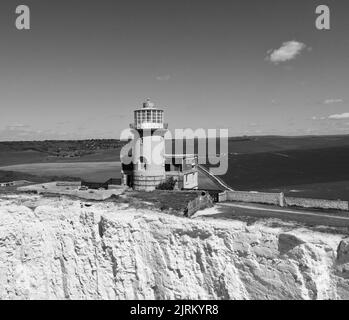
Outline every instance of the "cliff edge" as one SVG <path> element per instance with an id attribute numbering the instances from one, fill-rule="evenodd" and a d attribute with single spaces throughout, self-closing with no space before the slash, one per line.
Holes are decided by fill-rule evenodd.
<path id="1" fill-rule="evenodd" d="M 349 299 L 349 241 L 345 239 L 345 235 L 321 233 L 302 228 L 289 226 L 272 228 L 259 223 L 248 225 L 244 222 L 231 220 L 191 219 L 161 214 L 148 209 L 140 210 L 133 209 L 126 204 L 107 202 L 87 204 L 78 200 L 27 195 L 0 196 L 0 299 Z"/>

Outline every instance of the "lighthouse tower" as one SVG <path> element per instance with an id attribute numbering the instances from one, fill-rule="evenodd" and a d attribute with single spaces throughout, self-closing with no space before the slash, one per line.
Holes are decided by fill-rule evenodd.
<path id="1" fill-rule="evenodd" d="M 148 98 L 143 104 L 143 108 L 134 111 L 134 123 L 130 125 L 131 128 L 137 131 L 132 160 L 133 164 L 132 185 L 135 190 L 152 191 L 158 185 L 165 180 L 165 141 L 164 137 L 167 130 L 167 124 L 164 123 L 164 111 L 156 106 Z"/>

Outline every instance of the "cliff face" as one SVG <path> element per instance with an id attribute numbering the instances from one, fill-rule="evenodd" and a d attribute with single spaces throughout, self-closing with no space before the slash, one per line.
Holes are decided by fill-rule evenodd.
<path id="1" fill-rule="evenodd" d="M 329 235 L 288 227 L 271 228 L 260 224 L 247 226 L 245 222 L 180 218 L 144 210 L 136 210 L 112 203 L 98 203 L 88 206 L 76 200 L 22 196 L 0 197 L 0 299 L 349 299 L 349 243 L 340 235 Z"/>

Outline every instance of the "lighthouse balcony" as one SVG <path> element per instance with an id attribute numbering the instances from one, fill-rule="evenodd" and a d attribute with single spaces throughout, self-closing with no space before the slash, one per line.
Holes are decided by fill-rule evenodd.
<path id="1" fill-rule="evenodd" d="M 130 124 L 130 128 L 133 129 L 138 130 L 155 129 L 168 129 L 168 124 L 166 123 L 147 122 L 142 122 L 140 123 L 134 123 Z"/>

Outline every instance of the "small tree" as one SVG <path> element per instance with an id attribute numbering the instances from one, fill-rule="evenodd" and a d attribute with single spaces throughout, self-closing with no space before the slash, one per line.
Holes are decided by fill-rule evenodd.
<path id="1" fill-rule="evenodd" d="M 176 180 L 172 177 L 169 178 L 165 180 L 167 181 L 165 181 L 159 184 L 156 188 L 156 189 L 161 190 L 174 190 L 174 188 L 176 184 Z"/>

